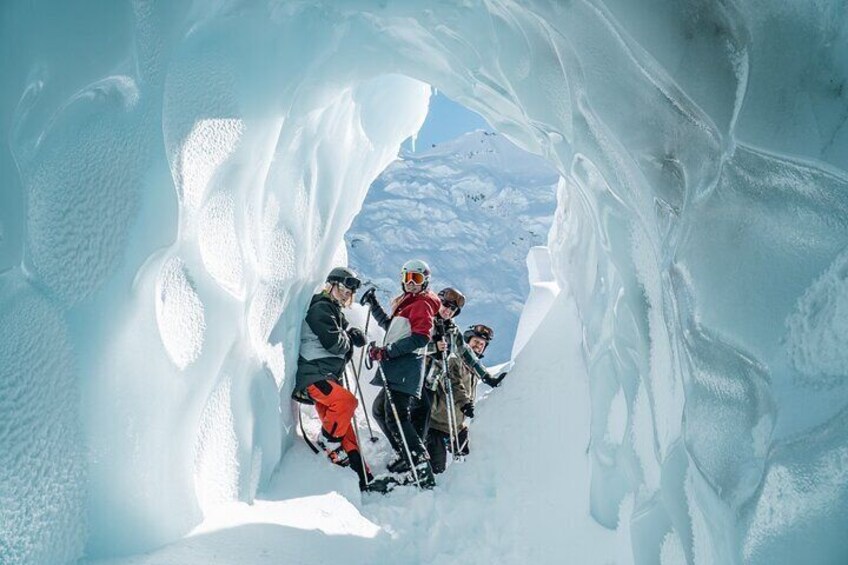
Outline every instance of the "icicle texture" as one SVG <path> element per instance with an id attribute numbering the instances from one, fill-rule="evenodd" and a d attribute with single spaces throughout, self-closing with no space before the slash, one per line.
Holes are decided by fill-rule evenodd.
<path id="1" fill-rule="evenodd" d="M 182 536 L 221 500 L 251 500 L 287 448 L 290 391 L 299 322 L 309 295 L 337 258 L 337 250 L 371 183 L 424 122 L 431 85 L 484 116 L 500 133 L 550 161 L 563 175 L 549 246 L 554 277 L 575 297 L 581 321 L 591 411 L 585 422 L 591 465 L 586 512 L 607 529 L 626 528 L 635 562 L 756 563 L 845 561 L 848 518 L 847 301 L 848 27 L 842 2 L 552 0 L 205 2 L 10 2 L 3 3 L 2 126 L 0 225 L 0 561 L 57 562 L 145 550 Z"/>

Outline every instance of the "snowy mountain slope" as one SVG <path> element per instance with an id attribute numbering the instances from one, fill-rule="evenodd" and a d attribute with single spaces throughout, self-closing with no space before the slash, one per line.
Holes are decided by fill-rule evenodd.
<path id="1" fill-rule="evenodd" d="M 384 293 L 385 301 L 399 290 L 398 275 L 401 265 L 410 258 L 423 258 L 433 269 L 433 289 L 454 286 L 465 292 L 468 302 L 457 322 L 462 326 L 483 322 L 495 328 L 496 337 L 487 353 L 487 362 L 496 363 L 508 360 L 520 312 L 529 291 L 525 258 L 531 246 L 545 244 L 556 203 L 555 189 L 559 174 L 542 158 L 519 149 L 502 135 L 478 130 L 418 153 L 408 154 L 388 167 L 371 186 L 361 211 L 346 236 L 350 264 L 367 280 L 374 281 Z"/>

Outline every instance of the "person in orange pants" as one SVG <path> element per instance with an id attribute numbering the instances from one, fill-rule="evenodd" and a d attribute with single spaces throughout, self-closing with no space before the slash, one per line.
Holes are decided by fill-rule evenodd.
<path id="1" fill-rule="evenodd" d="M 357 402 L 353 394 L 343 387 L 340 383 L 346 364 L 351 357 L 355 346 L 362 347 L 367 343 L 362 331 L 349 325 L 342 311 L 352 303 L 354 294 L 360 285 L 360 281 L 354 272 L 344 267 L 336 267 L 329 273 L 323 290 L 312 297 L 301 330 L 301 339 L 297 370 L 292 398 L 302 403 L 314 404 L 322 424 L 322 436 L 326 443 L 341 444 L 342 449 L 347 453 L 351 468 L 358 474 L 360 490 L 368 490 L 373 478 L 362 460 L 352 421 Z"/>
<path id="2" fill-rule="evenodd" d="M 316 410 L 322 423 L 322 434 L 329 441 L 333 443 L 340 442 L 343 449 L 348 454 L 359 449 L 352 424 L 352 420 L 358 401 L 352 393 L 340 385 L 333 379 L 325 379 L 308 386 L 306 390 L 310 397 L 315 403 Z"/>

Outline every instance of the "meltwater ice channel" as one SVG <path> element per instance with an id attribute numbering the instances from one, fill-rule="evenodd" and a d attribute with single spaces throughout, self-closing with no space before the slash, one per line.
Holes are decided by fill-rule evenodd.
<path id="1" fill-rule="evenodd" d="M 453 3 L 377 1 L 64 2 L 13 0 L 2 5 L 2 128 L 0 220 L 0 562 L 60 562 L 148 550 L 182 537 L 217 504 L 254 499 L 292 443 L 290 393 L 300 316 L 310 293 L 332 265 L 344 260 L 343 239 L 371 184 L 425 120 L 431 85 L 483 116 L 502 135 L 548 160 L 562 175 L 548 249 L 552 275 L 577 303 L 590 394 L 588 512 L 603 528 L 627 529 L 633 563 L 656 563 L 674 554 L 691 563 L 837 563 L 848 557 L 848 384 L 848 127 L 848 16 L 841 2 L 773 2 L 481 0 Z M 623 421 L 622 433 L 609 433 L 612 421 Z"/>

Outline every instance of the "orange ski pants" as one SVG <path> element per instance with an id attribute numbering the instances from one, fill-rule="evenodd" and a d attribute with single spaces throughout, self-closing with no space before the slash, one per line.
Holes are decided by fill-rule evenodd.
<path id="1" fill-rule="evenodd" d="M 358 403 L 354 395 L 333 379 L 327 379 L 308 386 L 306 390 L 315 403 L 315 407 L 322 424 L 323 435 L 330 441 L 336 442 L 341 441 L 342 448 L 349 453 L 353 450 L 358 450 L 354 428 L 352 424 L 352 419 Z"/>

